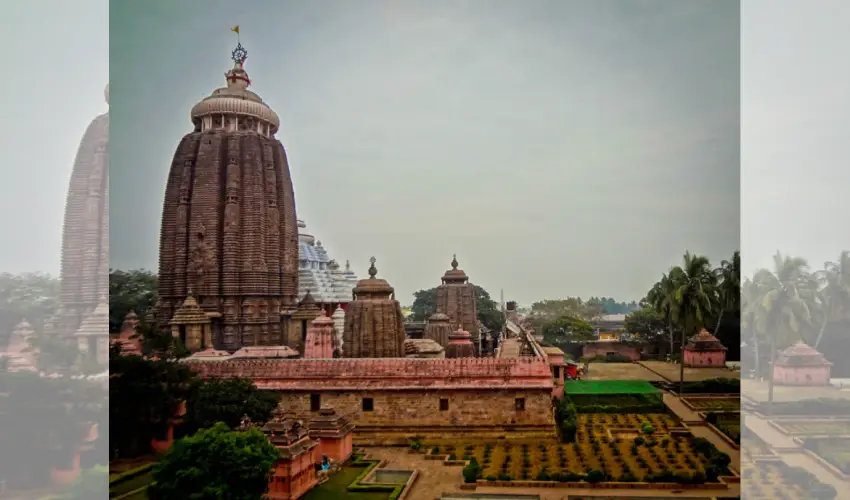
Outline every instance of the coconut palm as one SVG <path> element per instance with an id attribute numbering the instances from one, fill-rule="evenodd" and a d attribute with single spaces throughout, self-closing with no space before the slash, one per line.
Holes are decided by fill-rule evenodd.
<path id="1" fill-rule="evenodd" d="M 816 278 L 808 272 L 808 264 L 804 258 L 784 256 L 778 252 L 774 257 L 774 271 L 763 269 L 756 273 L 753 280 L 757 288 L 757 294 L 761 299 L 760 307 L 756 308 L 757 315 L 755 319 L 756 327 L 767 333 L 770 343 L 770 352 L 771 356 L 768 395 L 768 403 L 771 414 L 774 392 L 774 369 L 777 352 L 777 342 L 784 347 L 796 341 L 801 340 L 804 330 L 811 325 L 812 309 L 815 306 L 818 288 Z"/>
<path id="2" fill-rule="evenodd" d="M 761 299 L 758 295 L 759 290 L 756 284 L 750 279 L 746 278 L 742 283 L 741 292 L 741 326 L 744 331 L 749 331 L 750 335 L 746 338 L 750 338 L 753 344 L 754 356 L 754 371 L 757 377 L 761 374 L 760 363 L 759 334 L 756 325 L 756 317 L 759 315 L 757 310 L 761 304 Z"/>
<path id="3" fill-rule="evenodd" d="M 837 262 L 825 262 L 824 269 L 814 273 L 821 286 L 819 295 L 820 309 L 820 328 L 813 347 L 817 349 L 823 337 L 827 325 L 831 322 L 846 318 L 847 312 L 850 308 L 850 252 L 842 251 Z"/>
<path id="4" fill-rule="evenodd" d="M 674 344 L 673 321 L 673 307 L 675 291 L 677 287 L 676 282 L 676 273 L 672 272 L 669 274 L 664 274 L 659 282 L 656 283 L 647 295 L 647 300 L 650 306 L 660 314 L 667 324 L 670 341 L 670 354 L 673 355 Z"/>
<path id="5" fill-rule="evenodd" d="M 686 252 L 683 259 L 683 264 L 680 268 L 671 270 L 676 286 L 673 298 L 673 316 L 682 330 L 682 339 L 681 346 L 682 358 L 680 362 L 680 394 L 682 393 L 684 381 L 684 351 L 685 340 L 688 335 L 695 335 L 704 327 L 705 321 L 712 312 L 716 301 L 716 277 L 707 258 Z"/>
<path id="6" fill-rule="evenodd" d="M 724 313 L 736 311 L 740 308 L 740 295 L 741 291 L 740 270 L 740 251 L 735 251 L 731 260 L 723 260 L 719 268 L 715 270 L 717 281 L 716 293 L 719 311 L 717 317 L 717 321 L 714 330 L 714 335 L 717 336 Z"/>

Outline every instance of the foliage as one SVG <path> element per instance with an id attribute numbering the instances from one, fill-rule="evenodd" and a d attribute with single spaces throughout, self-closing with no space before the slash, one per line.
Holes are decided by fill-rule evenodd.
<path id="1" fill-rule="evenodd" d="M 686 382 L 682 385 L 684 394 L 740 394 L 740 380 L 731 378 L 716 378 L 697 381 Z"/>
<path id="2" fill-rule="evenodd" d="M 18 275 L 3 272 L 0 276 L 0 349 L 4 348 L 13 330 L 22 320 L 26 319 L 32 326 L 37 335 L 43 332 L 45 321 L 57 311 L 59 302 L 59 280 L 47 274 L 41 273 L 26 273 Z"/>
<path id="3" fill-rule="evenodd" d="M 243 431 L 232 431 L 223 423 L 218 423 L 211 428 L 201 430 L 195 435 L 176 441 L 154 469 L 154 482 L 148 489 L 149 498 L 160 500 L 215 500 L 223 498 L 238 500 L 260 500 L 267 489 L 272 469 L 280 455 L 278 450 L 260 430 L 253 428 Z"/>
<path id="4" fill-rule="evenodd" d="M 464 482 L 469 483 L 474 483 L 482 474 L 482 468 L 474 457 L 469 460 L 469 461 L 462 471 Z"/>
<path id="5" fill-rule="evenodd" d="M 588 356 L 583 356 L 578 360 L 583 363 L 631 363 L 632 359 L 626 355 L 615 353 L 606 353 L 606 354 L 594 356 L 586 357 Z"/>
<path id="6" fill-rule="evenodd" d="M 556 400 L 555 409 L 555 415 L 557 424 L 559 429 L 562 442 L 567 443 L 575 442 L 577 430 L 577 411 L 575 405 L 567 398 Z"/>
<path id="7" fill-rule="evenodd" d="M 476 303 L 478 314 L 478 318 L 484 326 L 492 331 L 501 331 L 504 325 L 504 316 L 497 303 L 493 300 L 488 292 L 480 286 L 472 284 L 476 295 Z M 411 314 L 409 318 L 412 321 L 426 321 L 430 316 L 436 312 L 436 287 L 425 290 L 420 290 L 414 293 L 414 303 L 410 306 Z"/>
<path id="8" fill-rule="evenodd" d="M 127 356 L 117 355 L 114 350 L 110 359 L 110 441 L 112 458 L 123 457 L 133 457 L 148 452 L 151 437 L 161 437 L 169 422 L 181 403 L 188 397 L 195 375 L 186 365 L 172 360 L 147 359 L 137 356 Z"/>
<path id="9" fill-rule="evenodd" d="M 664 316 L 657 309 L 646 306 L 633 311 L 626 316 L 624 324 L 625 330 L 631 334 L 635 335 L 648 344 L 652 344 L 656 345 L 658 350 L 663 350 L 670 339 Z"/>
<path id="10" fill-rule="evenodd" d="M 110 310 L 109 329 L 111 333 L 118 333 L 126 316 L 132 309 L 142 319 L 151 311 L 157 299 L 158 277 L 155 273 L 142 269 L 126 271 L 110 269 L 109 282 L 109 306 Z"/>
<path id="11" fill-rule="evenodd" d="M 263 423 L 269 420 L 278 403 L 277 397 L 271 392 L 259 390 L 251 380 L 242 378 L 228 378 L 224 379 L 200 380 L 196 378 L 191 385 L 187 402 L 187 413 L 184 420 L 190 434 L 199 429 L 211 427 L 217 422 L 222 422 L 232 429 L 236 429 L 240 424 L 243 417 L 247 415 L 250 420 L 255 423 Z"/>
<path id="12" fill-rule="evenodd" d="M 570 394 L 568 398 L 578 413 L 587 414 L 649 414 L 663 412 L 664 408 L 662 397 L 658 394 L 603 395 L 593 394 Z"/>
<path id="13" fill-rule="evenodd" d="M 543 328 L 543 333 L 544 341 L 555 344 L 567 341 L 587 340 L 593 338 L 594 331 L 590 323 L 578 316 L 566 314 L 547 324 Z"/>

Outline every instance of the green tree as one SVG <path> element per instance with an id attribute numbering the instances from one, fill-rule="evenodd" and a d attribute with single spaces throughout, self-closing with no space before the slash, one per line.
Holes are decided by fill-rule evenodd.
<path id="1" fill-rule="evenodd" d="M 821 317 L 820 328 L 814 343 L 813 347 L 817 349 L 823 338 L 826 327 L 830 323 L 847 319 L 850 308 L 850 252 L 842 251 L 837 262 L 825 262 L 824 269 L 814 274 L 820 283 L 819 301 L 820 305 L 819 312 Z"/>
<path id="2" fill-rule="evenodd" d="M 625 317 L 624 327 L 627 332 L 638 336 L 649 344 L 654 344 L 659 352 L 665 348 L 668 338 L 667 326 L 663 317 L 653 307 L 644 307 L 633 311 Z"/>
<path id="3" fill-rule="evenodd" d="M 593 337 L 593 328 L 587 321 L 577 316 L 571 315 L 564 315 L 559 318 L 549 323 L 544 327 L 543 332 L 544 341 L 553 344 L 571 341 L 587 340 Z"/>
<path id="4" fill-rule="evenodd" d="M 159 500 L 260 500 L 267 490 L 272 469 L 281 454 L 261 431 L 253 427 L 245 431 L 232 431 L 223 423 L 218 423 L 211 428 L 202 430 L 192 436 L 177 441 L 155 467 L 153 473 L 154 482 L 148 490 L 149 498 Z"/>
<path id="5" fill-rule="evenodd" d="M 45 273 L 29 273 L 19 274 L 1 273 L 0 278 L 0 349 L 5 348 L 12 331 L 25 318 L 31 325 L 36 334 L 41 334 L 46 320 L 58 310 L 59 280 Z"/>
<path id="6" fill-rule="evenodd" d="M 681 268 L 672 268 L 670 272 L 663 275 L 661 279 L 652 287 L 647 296 L 645 302 L 659 313 L 667 325 L 670 345 L 670 352 L 672 355 L 674 348 L 674 308 L 678 277 L 681 272 Z"/>
<path id="7" fill-rule="evenodd" d="M 768 334 L 770 345 L 770 367 L 768 397 L 769 412 L 772 412 L 774 385 L 773 375 L 777 352 L 777 344 L 784 347 L 802 338 L 804 330 L 811 327 L 812 315 L 812 308 L 816 302 L 818 287 L 817 280 L 808 270 L 808 265 L 805 259 L 787 256 L 777 253 L 774 257 L 774 271 L 760 269 L 753 278 L 761 304 L 757 310 L 756 325 Z"/>
<path id="8" fill-rule="evenodd" d="M 479 286 L 473 284 L 476 297 L 476 304 L 478 312 L 478 318 L 484 326 L 493 331 L 500 331 L 504 325 L 504 315 L 500 310 L 498 304 L 494 301 L 486 290 Z M 436 312 L 436 287 L 425 290 L 420 290 L 414 293 L 414 301 L 410 308 L 411 312 L 410 321 L 426 321 L 430 316 Z"/>
<path id="9" fill-rule="evenodd" d="M 705 320 L 712 311 L 716 302 L 716 278 L 707 258 L 686 252 L 684 256 L 681 271 L 671 273 L 674 277 L 676 287 L 674 295 L 673 316 L 682 329 L 681 348 L 682 353 L 688 336 L 697 334 L 705 325 Z M 680 394 L 684 386 L 684 358 L 680 362 Z"/>
<path id="10" fill-rule="evenodd" d="M 114 333 L 118 332 L 127 314 L 133 309 L 141 317 L 145 316 L 155 304 L 157 298 L 158 278 L 156 274 L 146 270 L 141 269 L 128 271 L 118 270 L 110 270 L 109 284 L 110 332 Z"/>
<path id="11" fill-rule="evenodd" d="M 148 452 L 151 437 L 162 438 L 170 420 L 175 414 L 179 406 L 189 395 L 195 375 L 185 364 L 171 360 L 149 359 L 138 356 L 123 356 L 116 348 L 110 351 L 109 409 L 110 415 L 110 446 L 113 454 L 111 458 L 124 457 L 133 457 Z"/>
<path id="12" fill-rule="evenodd" d="M 247 415 L 253 422 L 267 422 L 278 404 L 278 398 L 271 392 L 259 390 L 251 380 L 242 378 L 227 378 L 229 379 L 196 380 L 187 401 L 187 414 L 185 418 L 186 425 L 190 432 L 199 429 L 211 427 L 217 422 L 224 422 L 229 428 L 234 429 L 238 427 L 243 417 Z"/>
<path id="13" fill-rule="evenodd" d="M 717 301 L 719 308 L 716 325 L 714 329 L 714 335 L 717 336 L 724 313 L 740 313 L 740 307 L 741 280 L 740 275 L 740 251 L 735 251 L 731 260 L 725 260 L 721 262 L 721 266 L 715 270 L 717 283 L 716 288 Z"/>

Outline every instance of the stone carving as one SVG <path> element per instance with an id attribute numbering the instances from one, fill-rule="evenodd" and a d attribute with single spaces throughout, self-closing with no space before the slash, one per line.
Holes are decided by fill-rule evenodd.
<path id="1" fill-rule="evenodd" d="M 468 281 L 468 277 L 464 271 L 459 269 L 456 255 L 454 255 L 451 264 L 452 269 L 446 271 L 442 279 L 442 284 L 436 289 L 436 312 L 448 315 L 451 325 L 461 325 L 461 329 L 468 332 L 471 336 L 471 341 L 477 353 L 480 339 L 480 334 L 478 326 L 477 307 L 474 287 Z"/>
<path id="2" fill-rule="evenodd" d="M 385 280 L 376 278 L 375 257 L 371 257 L 369 272 L 370 278 L 359 281 L 353 292 L 354 300 L 349 304 L 345 314 L 345 322 L 343 336 L 343 357 L 352 358 L 403 357 L 405 336 L 403 315 L 400 304 L 393 298 L 394 290 Z"/>

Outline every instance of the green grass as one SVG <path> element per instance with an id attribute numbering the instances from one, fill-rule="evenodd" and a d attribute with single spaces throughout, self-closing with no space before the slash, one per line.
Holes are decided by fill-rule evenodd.
<path id="1" fill-rule="evenodd" d="M 302 500 L 334 500 L 338 499 L 349 500 L 386 500 L 390 497 L 390 492 L 349 492 L 346 488 L 371 464 L 367 462 L 361 465 L 355 465 L 351 464 L 347 465 L 335 474 L 331 476 L 327 482 L 310 490 L 306 495 L 302 497 Z"/>
<path id="2" fill-rule="evenodd" d="M 564 390 L 566 394 L 587 395 L 609 395 L 648 394 L 659 393 L 659 390 L 648 382 L 639 380 L 578 380 L 564 382 Z"/>

